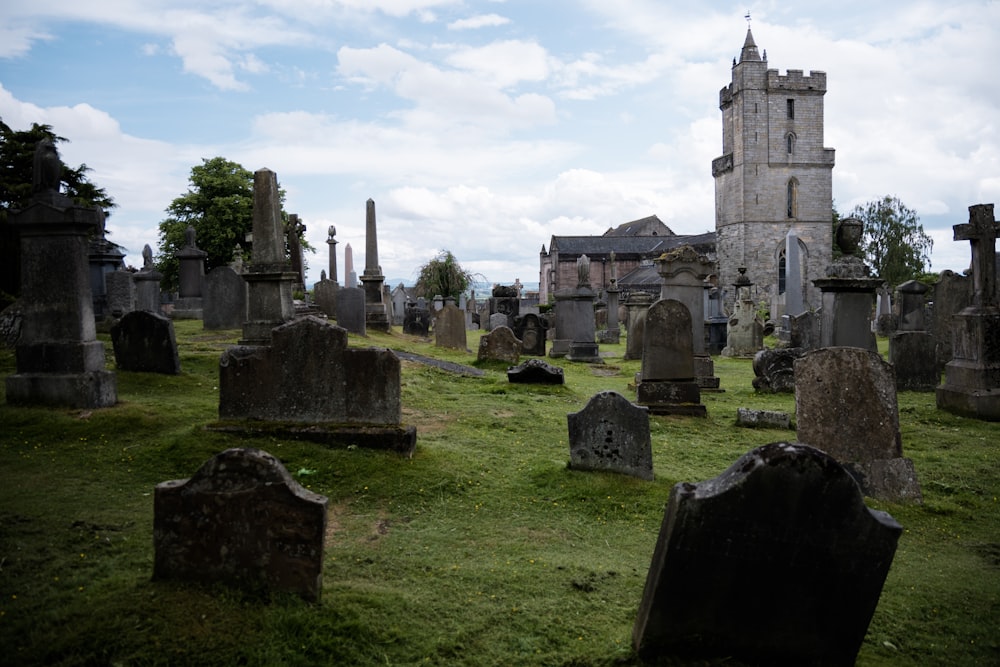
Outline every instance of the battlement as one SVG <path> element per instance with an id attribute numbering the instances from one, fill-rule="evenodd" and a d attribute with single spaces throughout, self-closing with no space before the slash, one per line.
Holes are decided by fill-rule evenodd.
<path id="1" fill-rule="evenodd" d="M 719 105 L 721 109 L 728 105 L 732 103 L 733 99 L 733 88 L 732 84 L 722 87 L 719 94 Z"/>
<path id="2" fill-rule="evenodd" d="M 802 70 L 788 69 L 786 75 L 782 76 L 777 69 L 768 69 L 767 74 L 767 87 L 772 90 L 777 89 L 786 90 L 826 92 L 826 73 L 822 71 L 810 71 L 808 76 L 804 76 Z"/>

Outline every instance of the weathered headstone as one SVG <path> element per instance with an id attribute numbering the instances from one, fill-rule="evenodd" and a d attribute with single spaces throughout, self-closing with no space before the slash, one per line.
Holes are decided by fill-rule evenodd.
<path id="1" fill-rule="evenodd" d="M 336 319 L 339 326 L 351 333 L 366 336 L 366 312 L 365 305 L 366 293 L 364 289 L 355 287 L 350 287 L 338 290 L 336 304 Z"/>
<path id="2" fill-rule="evenodd" d="M 181 370 L 174 328 L 172 320 L 164 315 L 147 311 L 133 311 L 127 313 L 114 323 L 111 328 L 111 336 L 117 369 L 125 371 L 170 374 L 179 374 Z"/>
<path id="3" fill-rule="evenodd" d="M 699 416 L 706 416 L 706 407 L 700 403 L 700 389 L 694 375 L 694 361 L 691 320 L 691 314 L 683 303 L 670 299 L 660 299 L 649 308 L 646 316 L 642 365 L 637 390 L 637 403 L 648 408 L 651 413 Z"/>
<path id="4" fill-rule="evenodd" d="M 6 401 L 12 404 L 37 404 L 86 408 L 107 407 L 117 403 L 116 374 L 105 369 L 104 345 L 97 338 L 87 258 L 88 236 L 103 225 L 104 214 L 100 209 L 77 206 L 71 199 L 58 191 L 63 167 L 52 140 L 44 139 L 36 146 L 34 161 L 34 194 L 27 209 L 9 212 L 9 223 L 17 228 L 20 238 L 21 267 L 20 332 L 15 350 L 16 373 L 6 378 Z"/>
<path id="5" fill-rule="evenodd" d="M 644 292 L 632 292 L 625 303 L 628 311 L 625 360 L 642 359 L 643 341 L 646 313 L 653 301 L 652 296 Z"/>
<path id="6" fill-rule="evenodd" d="M 228 266 L 220 266 L 213 269 L 205 276 L 203 302 L 203 325 L 205 329 L 211 330 L 240 329 L 247 318 L 247 284 L 239 273 Z"/>
<path id="7" fill-rule="evenodd" d="M 684 305 L 688 312 L 690 319 L 694 374 L 694 378 L 702 392 L 718 390 L 720 386 L 719 378 L 714 375 L 714 364 L 705 347 L 705 339 L 704 282 L 713 269 L 713 263 L 705 256 L 699 254 L 691 245 L 684 245 L 661 255 L 655 262 L 661 281 L 660 300 L 674 300 Z M 647 316 L 647 334 L 649 325 Z"/>
<path id="8" fill-rule="evenodd" d="M 950 412 L 988 421 L 1000 421 L 1000 303 L 998 293 L 1000 282 L 997 275 L 996 240 L 1000 227 L 1000 222 L 995 220 L 993 204 L 969 206 L 969 223 L 953 226 L 955 241 L 966 240 L 970 242 L 972 259 L 972 304 L 955 315 L 952 322 L 953 359 L 946 365 L 944 383 L 937 389 L 936 398 L 937 406 Z"/>
<path id="9" fill-rule="evenodd" d="M 821 449 L 849 468 L 866 495 L 883 500 L 921 502 L 921 493 L 912 461 L 903 457 L 894 372 L 893 367 L 876 352 L 854 347 L 835 347 L 809 351 L 794 362 L 797 435 L 799 441 Z"/>
<path id="10" fill-rule="evenodd" d="M 404 314 L 403 327 L 403 333 L 416 336 L 427 337 L 429 333 L 431 324 L 431 318 L 430 311 L 425 307 L 420 307 L 421 300 L 418 299 L 416 307 L 411 304 L 406 310 Z"/>
<path id="11" fill-rule="evenodd" d="M 534 358 L 512 367 L 508 368 L 507 373 L 508 381 L 512 383 L 539 384 L 564 384 L 564 372 L 562 368 L 549 364 L 541 359 Z"/>
<path id="12" fill-rule="evenodd" d="M 754 357 L 752 366 L 755 374 L 752 385 L 756 391 L 764 393 L 793 393 L 795 390 L 794 361 L 808 351 L 803 348 L 787 348 L 765 349 L 758 351 Z"/>
<path id="13" fill-rule="evenodd" d="M 598 345 L 596 341 L 596 326 L 594 308 L 596 294 L 590 286 L 590 261 L 586 254 L 577 259 L 577 286 L 558 290 L 554 293 L 555 305 L 555 325 L 560 339 L 569 341 L 566 357 L 571 361 L 594 363 L 601 363 Z M 555 354 L 556 347 L 554 343 L 551 354 Z"/>
<path id="14" fill-rule="evenodd" d="M 746 267 L 739 267 L 739 276 L 733 285 L 736 295 L 735 305 L 733 314 L 728 318 L 726 347 L 721 351 L 722 356 L 738 358 L 751 358 L 763 348 L 763 326 L 757 314 L 757 307 L 752 297 L 752 288 L 753 284 L 746 275 Z"/>
<path id="15" fill-rule="evenodd" d="M 477 357 L 478 361 L 500 361 L 512 364 L 517 364 L 521 353 L 522 344 L 509 327 L 501 326 L 481 337 Z"/>
<path id="16" fill-rule="evenodd" d="M 136 306 L 136 290 L 133 278 L 133 272 L 125 270 L 109 272 L 105 277 L 105 282 L 107 293 L 107 313 L 113 317 L 119 317 L 134 310 Z"/>
<path id="17" fill-rule="evenodd" d="M 147 243 L 142 250 L 143 262 L 143 268 L 132 276 L 136 290 L 136 305 L 134 309 L 160 313 L 161 309 L 160 281 L 162 280 L 162 274 L 156 270 L 153 264 L 152 249 Z"/>
<path id="18" fill-rule="evenodd" d="M 489 318 L 488 331 L 492 331 L 500 327 L 510 327 L 511 324 L 509 315 L 502 313 L 492 313 Z"/>
<path id="19" fill-rule="evenodd" d="M 337 297 L 341 289 L 339 283 L 329 279 L 322 279 L 313 285 L 313 300 L 318 308 L 329 318 L 336 318 L 337 312 Z"/>
<path id="20" fill-rule="evenodd" d="M 304 234 L 307 228 L 301 221 L 297 214 L 289 214 L 286 231 L 287 243 L 291 268 L 291 272 L 295 274 L 293 286 L 293 290 L 300 291 L 304 291 L 305 287 L 304 266 L 300 237 Z"/>
<path id="21" fill-rule="evenodd" d="M 263 451 L 247 448 L 226 450 L 209 460 L 189 479 L 164 482 L 156 486 L 154 496 L 154 579 L 195 581 L 211 584 L 220 582 L 258 592 L 291 592 L 311 601 L 319 601 L 322 590 L 323 552 L 327 521 L 327 498 L 302 488 L 275 457 Z"/>
<path id="22" fill-rule="evenodd" d="M 789 414 L 785 412 L 768 410 L 744 408 L 737 408 L 736 426 L 751 428 L 764 428 L 787 429 L 791 428 L 791 420 Z"/>
<path id="23" fill-rule="evenodd" d="M 804 287 L 802 271 L 801 249 L 796 231 L 792 229 L 787 233 L 785 241 L 785 304 L 784 315 L 791 317 L 797 316 L 806 310 L 803 293 Z"/>
<path id="24" fill-rule="evenodd" d="M 822 291 L 821 326 L 820 347 L 856 347 L 874 351 L 877 347 L 871 319 L 875 291 L 882 283 L 882 279 L 870 277 L 870 269 L 861 260 L 859 242 L 864 229 L 860 220 L 848 217 L 840 222 L 837 231 L 837 242 L 844 254 L 827 267 L 825 278 L 814 280 L 813 284 Z"/>
<path id="25" fill-rule="evenodd" d="M 401 282 L 397 286 L 392 289 L 391 293 L 392 313 L 392 324 L 395 326 L 402 326 L 404 321 L 404 316 L 408 303 L 408 296 L 405 288 Z"/>
<path id="26" fill-rule="evenodd" d="M 545 356 L 545 348 L 546 332 L 545 323 L 539 315 L 529 313 L 516 319 L 514 333 L 522 342 L 523 346 L 522 354 L 533 356 Z"/>
<path id="27" fill-rule="evenodd" d="M 748 452 L 717 478 L 701 482 L 676 484 L 670 494 L 633 630 L 633 647 L 644 660 L 673 655 L 705 661 L 733 657 L 748 663 L 767 665 L 854 665 L 892 562 L 902 528 L 888 513 L 867 509 L 853 479 L 835 460 L 818 450 L 801 444 L 773 443 Z"/>
<path id="28" fill-rule="evenodd" d="M 648 412 L 646 408 L 634 405 L 618 393 L 611 391 L 604 391 L 593 396 L 581 411 L 567 414 L 571 469 L 617 472 L 647 480 L 654 479 Z"/>
<path id="29" fill-rule="evenodd" d="M 934 285 L 932 317 L 930 332 L 937 340 L 936 351 L 938 373 L 943 372 L 946 364 L 952 359 L 953 349 L 953 341 L 952 320 L 954 315 L 972 304 L 972 277 L 957 274 L 949 270 L 945 270 L 940 273 L 938 280 Z"/>
<path id="30" fill-rule="evenodd" d="M 204 268 L 205 259 L 208 253 L 198 248 L 196 244 L 196 232 L 193 226 L 188 225 L 185 234 L 185 245 L 175 255 L 179 264 L 179 286 L 178 297 L 175 301 L 171 317 L 178 319 L 203 319 L 203 283 L 205 275 Z"/>
<path id="31" fill-rule="evenodd" d="M 889 340 L 889 359 L 895 368 L 897 390 L 933 391 L 940 382 L 941 376 L 936 360 L 936 339 L 924 329 L 924 296 L 929 287 L 912 279 L 898 286 L 899 298 L 899 310 L 898 327 Z"/>
<path id="32" fill-rule="evenodd" d="M 415 431 L 401 427 L 401 371 L 399 358 L 389 349 L 349 348 L 347 330 L 312 316 L 304 316 L 274 329 L 271 346 L 233 346 L 224 352 L 220 361 L 219 430 L 230 429 L 227 420 L 236 422 L 233 429 L 253 432 L 254 422 L 267 421 L 290 426 L 289 432 L 323 440 L 325 433 L 336 442 L 337 435 L 350 432 L 358 438 L 367 437 L 369 446 L 411 453 L 415 444 Z"/>
<path id="33" fill-rule="evenodd" d="M 437 314 L 434 325 L 435 341 L 436 346 L 450 349 L 467 350 L 467 343 L 464 313 L 456 306 L 454 298 L 449 297 L 444 306 Z"/>

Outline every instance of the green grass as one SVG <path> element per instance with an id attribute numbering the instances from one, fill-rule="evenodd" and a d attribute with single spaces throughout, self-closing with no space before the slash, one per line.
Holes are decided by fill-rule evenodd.
<path id="1" fill-rule="evenodd" d="M 725 392 L 703 394 L 709 418 L 652 417 L 655 481 L 568 470 L 567 413 L 577 411 L 599 390 L 612 390 L 634 399 L 628 385 L 639 362 L 621 360 L 625 345 L 601 347 L 612 355 L 602 367 L 551 360 L 566 369 L 564 387 L 509 385 L 502 366 L 485 364 L 483 378 L 459 377 L 417 363 L 403 362 L 403 419 L 418 428 L 418 445 L 413 459 L 364 449 L 337 449 L 275 437 L 243 438 L 202 429 L 218 417 L 218 356 L 239 332 L 205 333 L 198 322 L 176 322 L 183 373 L 177 376 L 118 373 L 119 403 L 115 408 L 80 411 L 0 407 L 0 664 L 23 665 L 377 665 L 634 665 L 630 635 L 667 497 L 674 483 L 713 478 L 752 446 L 795 438 L 792 431 L 739 429 L 733 423 L 740 406 L 795 412 L 793 396 L 754 394 L 750 361 L 715 358 Z M 983 665 L 1000 663 L 1000 426 L 938 412 L 932 394 L 906 393 L 899 396 L 904 451 L 915 463 L 926 501 L 921 505 L 868 504 L 889 511 L 905 529 L 858 665 Z M 209 456 L 233 446 L 256 446 L 278 456 L 303 485 L 330 498 L 323 601 L 311 605 L 290 596 L 259 597 L 219 588 L 152 582 L 152 490 L 158 482 L 190 476 Z M 474 366 L 475 354 L 444 350 L 399 333 L 351 339 L 352 345 L 392 347 Z M 1 351 L 0 372 L 15 370 L 11 351 Z"/>

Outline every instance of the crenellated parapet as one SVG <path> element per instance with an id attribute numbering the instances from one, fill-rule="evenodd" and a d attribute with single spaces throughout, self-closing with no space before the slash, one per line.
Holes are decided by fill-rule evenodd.
<path id="1" fill-rule="evenodd" d="M 768 69 L 767 74 L 767 89 L 773 90 L 815 91 L 825 93 L 827 88 L 826 72 L 821 71 L 810 71 L 808 75 L 804 75 L 802 70 L 788 69 L 785 76 L 780 75 L 778 69 Z"/>

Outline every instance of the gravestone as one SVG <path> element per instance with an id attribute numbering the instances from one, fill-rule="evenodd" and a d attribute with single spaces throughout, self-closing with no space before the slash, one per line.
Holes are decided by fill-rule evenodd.
<path id="1" fill-rule="evenodd" d="M 533 356 L 545 356 L 546 352 L 545 348 L 546 332 L 545 322 L 541 316 L 532 313 L 516 318 L 514 332 L 516 337 L 522 341 L 522 354 Z"/>
<path id="2" fill-rule="evenodd" d="M 193 226 L 189 225 L 185 232 L 185 245 L 175 255 L 179 265 L 179 286 L 178 297 L 175 301 L 171 316 L 176 319 L 203 319 L 203 284 L 205 275 L 204 268 L 205 259 L 208 253 L 198 248 L 196 244 L 196 232 Z"/>
<path id="3" fill-rule="evenodd" d="M 912 280 L 898 286 L 899 308 L 898 327 L 889 340 L 889 359 L 895 368 L 897 390 L 926 391 L 934 391 L 942 378 L 936 360 L 936 342 L 934 337 L 924 329 L 924 296 L 929 289 L 925 284 Z"/>
<path id="4" fill-rule="evenodd" d="M 329 318 L 336 318 L 337 312 L 337 297 L 341 289 L 339 283 L 329 279 L 322 279 L 313 285 L 313 299 L 317 307 Z"/>
<path id="5" fill-rule="evenodd" d="M 630 360 L 642 358 L 643 340 L 646 314 L 653 301 L 651 294 L 643 292 L 634 292 L 627 298 L 626 305 L 628 315 L 627 319 L 626 350 L 623 359 Z"/>
<path id="6" fill-rule="evenodd" d="M 133 311 L 124 315 L 111 326 L 111 335 L 116 365 L 119 370 L 137 372 L 146 372 L 168 374 L 179 374 L 181 370 L 174 328 L 172 320 L 164 315 L 147 311 Z"/>
<path id="7" fill-rule="evenodd" d="M 791 347 L 787 348 L 765 349 L 761 350 L 754 356 L 752 367 L 755 374 L 752 385 L 756 391 L 763 393 L 793 393 L 795 390 L 794 361 L 807 352 L 804 348 Z"/>
<path id="8" fill-rule="evenodd" d="M 20 331 L 15 350 L 16 373 L 5 378 L 6 399 L 9 404 L 47 405 L 86 408 L 109 407 L 117 402 L 116 375 L 105 369 L 104 344 L 97 339 L 87 255 L 89 235 L 103 227 L 104 213 L 98 208 L 81 207 L 58 191 L 63 167 L 52 140 L 44 139 L 36 145 L 33 167 L 33 196 L 26 209 L 8 212 L 8 224 L 16 228 L 20 241 L 21 266 Z"/>
<path id="9" fill-rule="evenodd" d="M 136 310 L 140 310 L 160 313 L 161 309 L 160 281 L 162 280 L 162 274 L 156 270 L 153 264 L 152 249 L 147 243 L 142 250 L 143 262 L 143 268 L 132 276 L 136 290 Z"/>
<path id="10" fill-rule="evenodd" d="M 938 280 L 934 285 L 932 319 L 929 332 L 934 336 L 937 343 L 936 348 L 937 366 L 939 374 L 943 372 L 946 364 L 952 359 L 953 348 L 952 320 L 954 315 L 972 304 L 972 278 L 957 274 L 949 270 L 945 270 L 940 273 Z"/>
<path id="11" fill-rule="evenodd" d="M 554 292 L 555 306 L 555 326 L 560 339 L 569 341 L 565 357 L 571 361 L 591 363 L 601 363 L 598 345 L 596 341 L 596 325 L 594 309 L 596 294 L 590 286 L 590 261 L 586 254 L 577 259 L 578 282 L 575 287 L 561 289 Z M 554 343 L 551 352 L 554 356 L 557 347 Z"/>
<path id="12" fill-rule="evenodd" d="M 349 287 L 338 290 L 336 305 L 336 316 L 337 324 L 349 332 L 366 337 L 366 310 L 365 305 L 366 293 L 364 289 L 355 287 Z"/>
<path id="13" fill-rule="evenodd" d="M 431 318 L 430 311 L 425 307 L 420 307 L 421 300 L 418 301 L 416 306 L 410 304 L 406 309 L 403 322 L 403 333 L 416 336 L 427 337 L 429 333 L 431 324 Z"/>
<path id="14" fill-rule="evenodd" d="M 876 289 L 876 305 L 874 326 L 877 336 L 889 337 L 896 329 L 897 325 L 897 317 L 893 314 L 892 301 L 890 291 L 884 284 Z"/>
<path id="15" fill-rule="evenodd" d="M 283 227 L 277 177 L 273 170 L 259 169 L 254 174 L 252 234 L 253 238 L 251 262 L 242 276 L 247 283 L 247 309 L 240 345 L 269 345 L 272 330 L 294 317 L 294 305 L 292 297 L 292 286 L 296 277 L 285 254 L 286 238 Z"/>
<path id="16" fill-rule="evenodd" d="M 246 589 L 253 593 L 290 592 L 314 602 L 321 598 L 324 539 L 326 531 L 328 499 L 305 489 L 295 481 L 276 458 L 261 450 L 246 448 L 226 450 L 209 460 L 189 479 L 164 482 L 156 485 L 154 495 L 154 579 L 191 581 L 212 584 L 219 582 Z"/>
<path id="17" fill-rule="evenodd" d="M 415 444 L 415 429 L 401 425 L 401 360 L 389 349 L 349 348 L 347 331 L 324 320 L 307 315 L 275 328 L 270 346 L 234 346 L 227 349 L 220 360 L 219 409 L 220 423 L 213 426 L 214 430 L 248 433 L 256 432 L 255 422 L 272 422 L 264 431 L 336 443 L 344 442 L 412 454 Z"/>
<path id="18" fill-rule="evenodd" d="M 813 284 L 821 291 L 822 306 L 821 310 L 820 347 L 856 347 L 876 351 L 876 339 L 872 325 L 872 313 L 875 291 L 882 283 L 882 279 L 870 277 L 870 269 L 862 262 L 860 243 L 863 227 L 861 221 L 853 218 L 845 218 L 837 227 L 837 243 L 844 254 L 827 267 L 825 278 L 814 280 Z"/>
<path id="19" fill-rule="evenodd" d="M 720 384 L 719 378 L 714 375 L 714 363 L 705 346 L 705 315 L 704 304 L 705 296 L 704 281 L 713 270 L 713 263 L 705 256 L 699 254 L 691 245 L 685 245 L 665 253 L 655 260 L 657 271 L 661 278 L 660 300 L 676 300 L 685 306 L 689 314 L 695 380 L 702 391 L 712 391 L 719 390 Z"/>
<path id="20" fill-rule="evenodd" d="M 378 248 L 375 203 L 371 198 L 366 201 L 366 244 L 365 267 L 361 280 L 365 294 L 366 328 L 371 328 L 377 331 L 389 332 L 391 328 L 388 312 L 383 297 L 383 289 L 384 278 L 378 257 Z"/>
<path id="21" fill-rule="evenodd" d="M 520 313 L 520 303 L 516 286 L 494 285 L 491 291 L 491 296 L 487 301 L 488 313 L 487 322 L 492 331 L 494 320 L 492 315 L 499 314 L 505 315 L 505 321 L 500 322 L 498 317 L 496 326 L 505 326 L 513 328 L 514 320 Z"/>
<path id="22" fill-rule="evenodd" d="M 541 359 L 534 358 L 507 369 L 508 382 L 513 383 L 538 384 L 564 384 L 564 372 L 562 368 L 549 364 Z"/>
<path id="23" fill-rule="evenodd" d="M 288 215 L 288 223 L 286 229 L 287 244 L 292 273 L 294 273 L 295 277 L 293 285 L 293 290 L 298 291 L 305 291 L 305 285 L 304 266 L 302 254 L 302 248 L 300 239 L 307 229 L 306 225 L 302 223 L 298 215 L 293 213 Z"/>
<path id="24" fill-rule="evenodd" d="M 502 313 L 494 313 L 489 316 L 488 331 L 492 331 L 501 327 L 510 327 L 511 324 L 509 315 Z"/>
<path id="25" fill-rule="evenodd" d="M 509 327 L 501 326 L 481 337 L 477 357 L 478 361 L 500 361 L 512 364 L 517 364 L 521 353 L 522 344 Z"/>
<path id="26" fill-rule="evenodd" d="M 806 310 L 803 291 L 804 287 L 801 268 L 802 264 L 800 246 L 796 231 L 792 229 L 787 233 L 785 241 L 785 304 L 784 315 L 791 317 L 801 314 Z"/>
<path id="27" fill-rule="evenodd" d="M 1000 283 L 997 275 L 996 240 L 1000 224 L 994 217 L 994 204 L 969 206 L 969 223 L 953 225 L 954 239 L 969 241 L 971 246 L 972 292 L 972 304 L 952 317 L 952 360 L 946 364 L 944 382 L 937 388 L 936 399 L 938 408 L 957 414 L 989 421 L 1000 421 L 1000 301 L 997 296 Z"/>
<path id="28" fill-rule="evenodd" d="M 821 449 L 849 468 L 865 495 L 893 502 L 910 501 L 921 502 L 921 495 L 912 461 L 903 457 L 894 372 L 893 367 L 876 352 L 854 347 L 834 347 L 810 351 L 796 360 L 794 366 L 797 437 L 799 441 Z"/>
<path id="29" fill-rule="evenodd" d="M 670 299 L 660 299 L 647 310 L 641 371 L 637 387 L 637 403 L 648 408 L 651 413 L 697 416 L 707 416 L 706 407 L 700 403 L 700 388 L 695 378 L 691 320 L 691 314 L 683 303 Z"/>
<path id="30" fill-rule="evenodd" d="M 620 340 L 619 309 L 619 302 L 621 290 L 618 286 L 617 266 L 616 261 L 616 254 L 613 250 L 610 254 L 611 272 L 610 284 L 606 291 L 607 303 L 606 328 L 597 332 L 598 342 L 606 344 L 619 344 Z"/>
<path id="31" fill-rule="evenodd" d="M 697 483 L 678 483 L 671 490 L 633 630 L 633 646 L 641 658 L 648 660 L 670 656 L 714 664 L 727 658 L 760 665 L 853 665 L 877 606 L 903 528 L 889 514 L 867 508 L 852 477 L 830 456 L 807 445 L 778 442 L 749 451 L 717 478 Z"/>
<path id="32" fill-rule="evenodd" d="M 132 271 L 120 270 L 108 273 L 105 277 L 105 281 L 107 293 L 107 312 L 113 317 L 119 317 L 134 310 L 136 305 L 136 290 Z"/>
<path id="33" fill-rule="evenodd" d="M 247 284 L 239 273 L 228 266 L 220 266 L 213 269 L 205 276 L 203 294 L 203 327 L 208 330 L 221 330 L 240 329 L 247 318 Z"/>
<path id="34" fill-rule="evenodd" d="M 467 351 L 467 343 L 464 313 L 456 306 L 454 298 L 448 297 L 443 307 L 437 314 L 434 326 L 435 338 L 435 345 L 439 347 Z"/>
<path id="35" fill-rule="evenodd" d="M 404 316 L 408 303 L 408 297 L 405 288 L 401 282 L 391 290 L 392 316 L 392 324 L 395 326 L 402 326 L 404 321 Z"/>
<path id="36" fill-rule="evenodd" d="M 728 318 L 727 329 L 726 347 L 721 351 L 722 356 L 737 358 L 752 358 L 759 350 L 763 349 L 763 326 L 757 314 L 757 307 L 752 297 L 752 288 L 753 284 L 746 275 L 747 267 L 739 267 L 739 276 L 733 285 L 736 295 L 735 305 L 733 314 Z"/>
<path id="37" fill-rule="evenodd" d="M 820 347 L 822 342 L 822 329 L 823 323 L 822 310 L 816 312 L 808 311 L 786 318 L 786 324 L 789 328 L 788 336 L 789 346 L 808 350 Z"/>
<path id="38" fill-rule="evenodd" d="M 569 468 L 577 470 L 604 471 L 620 473 L 648 480 L 653 480 L 653 469 L 648 410 L 632 404 L 624 397 L 614 391 L 604 391 L 593 396 L 581 411 L 567 415 L 570 453 Z"/>

